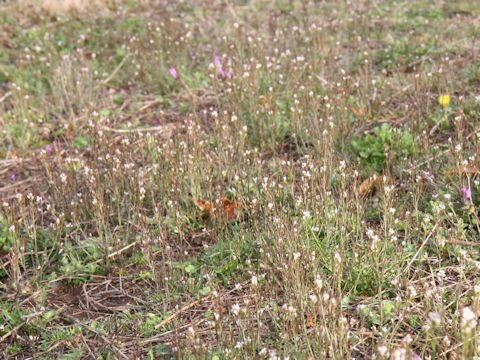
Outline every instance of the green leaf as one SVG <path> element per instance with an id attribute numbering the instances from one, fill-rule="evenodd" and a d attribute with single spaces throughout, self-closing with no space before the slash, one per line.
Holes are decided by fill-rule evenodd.
<path id="1" fill-rule="evenodd" d="M 85 148 L 89 146 L 89 142 L 88 138 L 81 136 L 77 136 L 73 141 L 73 146 L 78 149 L 81 149 Z"/>
<path id="2" fill-rule="evenodd" d="M 184 267 L 184 271 L 189 274 L 193 274 L 196 273 L 197 269 L 193 264 L 188 264 Z"/>
<path id="3" fill-rule="evenodd" d="M 388 319 L 391 318 L 395 305 L 392 301 L 388 300 L 384 300 L 382 304 L 382 313 L 384 317 Z"/>
<path id="4" fill-rule="evenodd" d="M 199 290 L 199 294 L 203 296 L 207 296 L 211 291 L 211 288 L 207 286 L 204 287 Z"/>

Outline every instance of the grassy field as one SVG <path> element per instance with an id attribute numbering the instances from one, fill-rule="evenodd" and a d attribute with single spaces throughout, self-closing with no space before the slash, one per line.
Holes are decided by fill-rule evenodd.
<path id="1" fill-rule="evenodd" d="M 54 0 L 44 5 L 27 0 L 0 4 L 0 359 L 473 359 L 480 355 L 480 217 L 480 2 L 471 0 L 349 1 L 245 0 L 115 1 L 56 6 Z"/>

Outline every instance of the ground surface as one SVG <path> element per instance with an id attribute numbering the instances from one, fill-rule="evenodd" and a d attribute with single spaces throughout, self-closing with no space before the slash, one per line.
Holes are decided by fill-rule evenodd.
<path id="1" fill-rule="evenodd" d="M 479 174 L 480 74 L 480 1 L 266 1 L 137 1 L 81 2 L 56 8 L 53 0 L 42 6 L 28 2 L 8 2 L 0 7 L 0 357 L 24 359 L 131 359 L 136 358 L 289 359 L 470 359 L 479 354 L 480 274 Z"/>

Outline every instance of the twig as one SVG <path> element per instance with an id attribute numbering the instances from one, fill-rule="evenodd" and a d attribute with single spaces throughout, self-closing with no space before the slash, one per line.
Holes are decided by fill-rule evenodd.
<path id="1" fill-rule="evenodd" d="M 441 125 L 441 121 L 438 121 L 432 128 L 429 133 L 429 137 L 433 136 L 433 135 L 439 127 Z"/>
<path id="2" fill-rule="evenodd" d="M 158 100 L 155 100 L 151 101 L 145 104 L 138 110 L 140 113 L 159 103 L 159 101 Z"/>
<path id="3" fill-rule="evenodd" d="M 211 294 L 192 302 L 184 306 L 179 310 L 168 317 L 155 326 L 155 329 L 158 329 L 164 326 L 180 315 L 183 312 L 205 301 L 211 297 Z"/>
<path id="4" fill-rule="evenodd" d="M 27 178 L 27 179 L 19 181 L 9 185 L 5 186 L 1 188 L 0 187 L 0 192 L 5 192 L 15 188 L 19 186 L 24 184 L 37 179 L 38 178 L 31 178 Z"/>
<path id="5" fill-rule="evenodd" d="M 16 326 L 0 338 L 0 344 L 10 337 L 12 335 L 18 331 L 19 329 L 38 316 L 43 314 L 44 312 L 45 311 L 41 311 L 39 312 L 33 313 L 28 315 L 24 317 L 25 319 L 23 322 Z"/>
<path id="6" fill-rule="evenodd" d="M 441 157 L 446 154 L 452 151 L 450 150 L 452 149 L 447 149 L 443 151 L 439 153 L 438 153 L 432 157 L 412 167 L 412 169 L 415 169 L 420 167 L 432 161 L 437 159 L 437 158 Z"/>
<path id="7" fill-rule="evenodd" d="M 1 103 L 6 100 L 6 99 L 12 95 L 11 91 L 8 92 L 0 98 L 0 103 Z"/>
<path id="8" fill-rule="evenodd" d="M 105 258 L 99 259 L 98 260 L 94 262 L 94 264 L 98 264 L 102 262 L 105 259 L 109 259 L 114 257 L 137 245 L 139 243 L 136 241 L 132 243 L 127 245 L 124 247 L 112 253 L 108 254 Z"/>
<path id="9" fill-rule="evenodd" d="M 440 220 L 438 220 L 423 242 L 415 254 L 413 258 L 409 261 L 408 265 L 404 268 L 404 272 L 408 270 L 412 264 L 416 259 L 423 248 L 433 234 L 440 223 Z"/>
<path id="10" fill-rule="evenodd" d="M 24 161 L 28 160 L 26 159 L 22 159 L 18 158 L 16 159 L 8 159 L 0 160 L 0 166 L 8 166 L 12 164 L 18 163 Z"/>
<path id="11" fill-rule="evenodd" d="M 186 324 L 178 328 L 167 331 L 155 336 L 145 339 L 140 342 L 140 344 L 144 346 L 150 343 L 156 342 L 163 338 L 164 338 L 168 335 L 172 334 L 189 327 L 196 327 L 200 325 L 201 323 L 206 321 L 204 318 L 200 319 L 196 322 L 191 324 Z M 163 345 L 169 345 L 168 341 L 166 343 L 162 341 Z"/>
<path id="12" fill-rule="evenodd" d="M 101 127 L 101 130 L 106 131 L 122 134 L 134 133 L 149 132 L 161 131 L 161 132 L 165 131 L 166 132 L 170 131 L 173 129 L 173 125 L 159 125 L 161 126 L 147 127 L 142 128 L 126 129 L 117 129 L 111 128 L 104 126 Z"/>
<path id="13" fill-rule="evenodd" d="M 179 310 L 165 319 L 155 326 L 155 330 L 169 323 L 183 312 L 209 299 L 212 295 L 213 294 L 209 294 L 209 295 L 185 305 Z M 237 291 L 237 288 L 234 288 L 224 293 L 223 297 L 224 296 L 230 294 L 233 292 Z M 240 284 L 240 289 L 244 286 L 249 282 L 247 281 L 244 282 Z"/>
<path id="14" fill-rule="evenodd" d="M 127 56 L 124 56 L 124 57 L 122 60 L 113 71 L 103 82 L 104 86 L 105 85 L 113 79 L 119 71 L 124 64 L 127 58 Z"/>
<path id="15" fill-rule="evenodd" d="M 447 350 L 440 354 L 440 358 L 445 358 L 445 355 L 464 345 L 464 343 L 466 342 L 462 341 L 451 348 Z M 476 334 L 471 338 L 475 338 L 479 336 L 480 334 L 480 332 L 479 332 Z"/>
<path id="16" fill-rule="evenodd" d="M 97 335 L 107 344 L 112 347 L 113 351 L 120 357 L 127 360 L 129 359 L 125 354 L 118 349 L 108 337 L 90 326 L 80 321 L 75 318 L 64 313 L 62 316 L 82 327 Z"/>
<path id="17" fill-rule="evenodd" d="M 480 247 L 480 243 L 473 242 L 450 239 L 445 241 L 448 244 L 457 245 L 475 247 Z"/>
<path id="18" fill-rule="evenodd" d="M 11 335 L 15 333 L 22 327 L 30 321 L 28 320 L 26 320 L 24 321 L 12 329 L 0 338 L 0 344 L 10 337 Z"/>

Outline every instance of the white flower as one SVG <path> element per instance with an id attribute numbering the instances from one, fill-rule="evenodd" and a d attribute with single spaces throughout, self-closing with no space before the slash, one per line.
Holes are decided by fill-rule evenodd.
<path id="1" fill-rule="evenodd" d="M 462 309 L 461 314 L 461 322 L 460 320 L 461 327 L 466 333 L 470 333 L 476 328 L 477 324 L 477 316 L 472 310 L 470 307 L 466 307 Z"/>
<path id="2" fill-rule="evenodd" d="M 437 312 L 430 312 L 428 316 L 430 321 L 434 324 L 438 326 L 441 324 L 441 315 Z"/>
<path id="3" fill-rule="evenodd" d="M 238 304 L 234 304 L 232 307 L 232 313 L 236 316 L 238 316 L 240 311 L 240 305 L 237 303 Z"/>
<path id="4" fill-rule="evenodd" d="M 407 353 L 406 349 L 402 348 L 401 348 L 394 350 L 391 357 L 392 360 L 407 360 Z"/>
<path id="5" fill-rule="evenodd" d="M 305 220 L 311 218 L 311 214 L 310 211 L 304 211 L 303 214 L 303 219 Z"/>
<path id="6" fill-rule="evenodd" d="M 380 356 L 385 357 L 388 355 L 388 350 L 387 346 L 383 345 L 379 345 L 381 346 L 378 346 L 377 350 Z"/>

